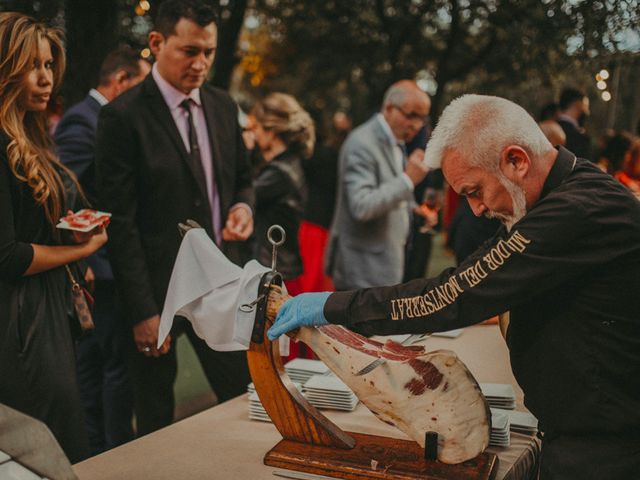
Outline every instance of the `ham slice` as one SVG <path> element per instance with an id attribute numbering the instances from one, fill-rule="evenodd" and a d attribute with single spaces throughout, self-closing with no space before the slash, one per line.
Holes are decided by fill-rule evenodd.
<path id="1" fill-rule="evenodd" d="M 336 325 L 330 325 L 317 328 L 301 327 L 295 337 L 309 346 L 316 354 L 357 396 L 379 419 L 398 428 L 424 447 L 425 433 L 431 431 L 438 432 L 438 460 L 450 464 L 460 463 L 473 458 L 485 450 L 488 445 L 490 436 L 490 409 L 473 376 L 453 352 L 444 350 L 428 352 L 421 346 L 403 346 L 393 340 L 382 343 L 369 339 Z M 387 362 L 361 377 L 354 374 L 379 357 L 385 358 Z"/>

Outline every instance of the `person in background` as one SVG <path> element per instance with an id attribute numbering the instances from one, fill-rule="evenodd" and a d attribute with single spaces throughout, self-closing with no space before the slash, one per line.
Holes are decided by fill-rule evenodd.
<path id="1" fill-rule="evenodd" d="M 624 185 L 638 198 L 640 198 L 640 138 L 635 138 L 626 153 L 625 156 L 622 169 L 614 173 L 614 177 Z"/>
<path id="2" fill-rule="evenodd" d="M 307 191 L 302 162 L 310 157 L 313 151 L 315 140 L 315 131 L 313 121 L 309 115 L 291 95 L 275 92 L 256 103 L 252 110 L 252 115 L 255 119 L 253 130 L 257 147 L 259 148 L 265 163 L 253 182 L 256 198 L 254 258 L 267 267 L 271 265 L 272 246 L 267 237 L 267 230 L 276 223 L 284 228 L 286 236 L 285 242 L 278 250 L 278 271 L 282 274 L 289 292 L 296 294 L 301 292 L 298 277 L 302 274 L 303 269 L 298 240 L 298 233 L 307 195 Z"/>
<path id="3" fill-rule="evenodd" d="M 94 287 L 92 291 L 95 300 L 93 314 L 95 329 L 89 334 L 82 336 L 77 343 L 78 377 L 91 453 L 95 455 L 133 439 L 132 418 L 132 395 L 125 359 L 126 331 L 125 322 L 117 315 L 114 278 L 105 247 L 87 259 L 88 264 L 94 275 Z M 150 64 L 129 47 L 121 47 L 107 55 L 100 68 L 98 86 L 90 90 L 86 98 L 68 110 L 57 125 L 54 138 L 60 160 L 76 174 L 90 202 L 96 204 L 95 177 L 95 140 L 99 112 L 102 107 L 125 91 L 141 82 L 150 71 Z"/>
<path id="4" fill-rule="evenodd" d="M 333 279 L 335 287 L 339 290 L 397 283 L 402 280 L 405 264 L 405 248 L 410 228 L 410 213 L 414 203 L 413 194 L 414 187 L 427 175 L 427 169 L 423 162 L 424 150 L 415 149 L 410 156 L 406 156 L 406 144 L 413 139 L 424 125 L 430 109 L 430 99 L 413 81 L 403 80 L 393 84 L 384 95 L 381 111 L 349 134 L 340 152 L 338 179 L 338 195 L 326 258 L 326 271 Z"/>
<path id="5" fill-rule="evenodd" d="M 177 373 L 176 336 L 185 332 L 197 355 L 206 376 L 219 401 L 223 402 L 245 392 L 250 379 L 245 352 L 216 352 L 195 334 L 189 322 L 178 317 L 170 334 L 162 345 L 157 345 L 161 312 L 181 240 L 177 225 L 188 219 L 196 220 L 231 261 L 239 261 L 239 246 L 252 233 L 254 196 L 241 128 L 238 123 L 238 107 L 227 93 L 204 84 L 215 57 L 218 40 L 215 10 L 202 0 L 165 0 L 158 8 L 154 29 L 149 35 L 149 46 L 156 60 L 151 72 L 142 83 L 117 97 L 101 109 L 96 140 L 96 181 L 100 208 L 112 212 L 109 256 L 124 314 L 132 328 L 127 347 L 138 435 L 144 435 L 170 424 L 174 416 L 174 383 Z"/>
<path id="6" fill-rule="evenodd" d="M 47 128 L 46 105 L 61 83 L 65 66 L 65 54 L 60 32 L 21 14 L 8 12 L 0 14 L 0 155 L 0 402 L 44 422 L 49 428 L 72 463 L 85 459 L 88 451 L 76 374 L 73 328 L 79 321 L 70 317 L 71 301 L 71 285 L 65 265 L 78 274 L 74 263 L 94 253 L 107 241 L 106 231 L 100 226 L 87 233 L 67 237 L 55 226 L 66 212 L 79 206 L 82 195 L 74 175 L 56 158 Z"/>
<path id="7" fill-rule="evenodd" d="M 333 115 L 330 134 L 326 137 L 318 135 L 313 155 L 309 158 L 303 160 L 302 164 L 308 189 L 308 196 L 299 233 L 300 252 L 303 264 L 303 273 L 300 279 L 300 287 L 303 292 L 334 290 L 333 282 L 324 272 L 324 262 L 325 252 L 329 236 L 329 230 L 335 207 L 338 160 L 339 152 L 341 146 L 352 127 L 351 119 L 343 112 L 337 112 Z M 321 121 L 319 118 L 316 122 L 316 134 Z"/>
<path id="8" fill-rule="evenodd" d="M 584 127 L 586 120 L 590 114 L 589 100 L 587 96 L 583 91 L 573 88 L 566 88 L 561 93 L 559 101 L 560 113 L 558 116 L 557 121 L 565 133 L 566 139 L 565 147 L 579 157 L 593 161 L 591 147 L 591 140 Z"/>
<path id="9" fill-rule="evenodd" d="M 631 135 L 625 132 L 613 132 L 613 134 L 607 136 L 603 147 L 597 162 L 598 167 L 605 172 L 614 175 L 622 169 L 633 141 Z"/>
<path id="10" fill-rule="evenodd" d="M 466 196 L 475 214 L 498 218 L 504 225 L 495 236 L 457 267 L 445 270 L 439 276 L 398 285 L 341 292 L 306 293 L 284 302 L 268 335 L 271 340 L 295 328 L 334 323 L 366 335 L 439 332 L 467 326 L 508 311 L 510 320 L 506 334 L 513 374 L 524 392 L 525 405 L 538 418 L 542 441 L 539 480 L 573 479 L 590 480 L 625 480 L 636 477 L 640 467 L 640 333 L 640 203 L 614 178 L 562 147 L 554 148 L 525 109 L 503 98 L 467 94 L 453 101 L 443 112 L 431 138 L 425 160 L 429 166 L 441 166 L 446 179 L 455 191 Z"/>
<path id="11" fill-rule="evenodd" d="M 555 103 L 549 103 L 542 108 L 538 121 L 540 128 L 552 145 L 566 145 L 566 135 L 563 129 L 558 122 L 558 118 L 560 114 L 559 106 Z"/>
<path id="12" fill-rule="evenodd" d="M 494 236 L 500 227 L 500 221 L 495 218 L 489 218 L 485 216 L 476 216 L 470 206 L 466 198 L 462 197 L 448 230 L 447 241 L 447 247 L 453 250 L 456 260 L 457 265 L 459 265 L 485 242 Z"/>
<path id="13" fill-rule="evenodd" d="M 418 278 L 423 278 L 427 270 L 431 254 L 433 239 L 440 220 L 440 212 L 443 202 L 443 178 L 440 170 L 429 171 L 424 179 L 415 186 L 414 193 L 415 207 L 411 216 L 411 227 L 406 247 L 405 262 L 403 281 L 407 281 Z M 407 145 L 407 151 L 409 155 L 416 149 L 424 151 L 431 132 L 430 121 Z"/>

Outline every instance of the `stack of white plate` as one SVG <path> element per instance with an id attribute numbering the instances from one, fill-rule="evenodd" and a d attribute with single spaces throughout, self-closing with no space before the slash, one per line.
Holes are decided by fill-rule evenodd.
<path id="1" fill-rule="evenodd" d="M 334 375 L 314 375 L 304 384 L 303 393 L 310 403 L 317 408 L 351 411 L 355 409 L 358 403 L 358 399 L 348 386 Z"/>
<path id="2" fill-rule="evenodd" d="M 322 375 L 330 372 L 329 368 L 322 362 L 318 360 L 313 360 L 300 358 L 296 358 L 287 363 L 284 367 L 286 372 L 292 381 L 303 384 L 310 378 L 315 375 Z"/>
<path id="3" fill-rule="evenodd" d="M 508 414 L 497 410 L 491 409 L 492 421 L 490 439 L 490 446 L 505 447 L 510 446 L 510 422 Z"/>
<path id="4" fill-rule="evenodd" d="M 262 405 L 256 392 L 249 393 L 249 419 L 267 422 L 271 422 L 270 418 L 264 409 Z"/>
<path id="5" fill-rule="evenodd" d="M 537 431 L 538 421 L 535 416 L 528 412 L 512 411 L 510 410 L 492 409 L 492 413 L 497 412 L 508 415 L 510 420 L 510 430 L 516 432 L 526 434 L 535 434 Z"/>
<path id="6" fill-rule="evenodd" d="M 480 386 L 481 390 L 491 408 L 495 408 L 512 410 L 515 409 L 515 393 L 512 385 L 506 384 L 501 384 L 481 383 Z"/>
<path id="7" fill-rule="evenodd" d="M 249 419 L 267 422 L 271 422 L 271 420 L 264 408 L 256 392 L 254 384 L 250 383 L 247 388 L 248 392 L 249 408 Z M 299 382 L 294 382 L 294 386 L 300 391 L 302 391 L 302 386 Z"/>

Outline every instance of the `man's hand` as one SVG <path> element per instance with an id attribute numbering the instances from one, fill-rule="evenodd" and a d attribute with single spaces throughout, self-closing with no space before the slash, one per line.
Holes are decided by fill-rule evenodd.
<path id="1" fill-rule="evenodd" d="M 318 293 L 304 293 L 292 298 L 284 303 L 280 309 L 273 325 L 267 333 L 269 339 L 274 340 L 281 335 L 298 328 L 302 326 L 321 326 L 329 323 L 324 316 L 323 311 L 327 299 L 331 294 L 331 292 L 320 292 Z"/>
<path id="2" fill-rule="evenodd" d="M 412 152 L 408 158 L 404 173 L 408 176 L 415 186 L 422 181 L 426 176 L 430 169 L 424 164 L 424 150 L 420 149 L 417 149 Z"/>
<path id="3" fill-rule="evenodd" d="M 246 241 L 253 231 L 253 218 L 252 214 L 247 207 L 241 205 L 234 208 L 230 211 L 224 228 L 222 232 L 222 238 L 226 241 Z"/>
<path id="4" fill-rule="evenodd" d="M 134 333 L 134 339 L 137 349 L 146 356 L 158 357 L 168 352 L 170 348 L 171 338 L 169 334 L 159 350 L 156 347 L 160 322 L 160 315 L 155 315 L 138 323 L 133 327 Z"/>
<path id="5" fill-rule="evenodd" d="M 417 215 L 425 219 L 425 223 L 430 227 L 434 227 L 438 224 L 439 220 L 438 214 L 438 210 L 429 208 L 425 204 L 421 204 L 415 208 L 413 212 Z"/>

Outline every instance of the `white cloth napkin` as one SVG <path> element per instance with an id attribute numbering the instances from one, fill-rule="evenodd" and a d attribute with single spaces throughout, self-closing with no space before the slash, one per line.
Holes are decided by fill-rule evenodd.
<path id="1" fill-rule="evenodd" d="M 251 312 L 244 312 L 239 309 L 241 305 L 250 303 L 257 298 L 259 283 L 262 275 L 271 270 L 252 259 L 242 269 L 228 260 L 206 233 L 204 229 L 195 228 L 188 231 L 182 241 L 170 280 L 160 323 L 158 338 L 158 349 L 162 344 L 170 332 L 175 315 L 183 316 L 190 321 L 196 334 L 206 342 L 210 348 L 219 351 L 247 350 L 249 346 L 255 318 L 255 309 Z M 282 336 L 287 340 L 280 344 L 281 355 L 288 355 L 288 337 Z"/>

